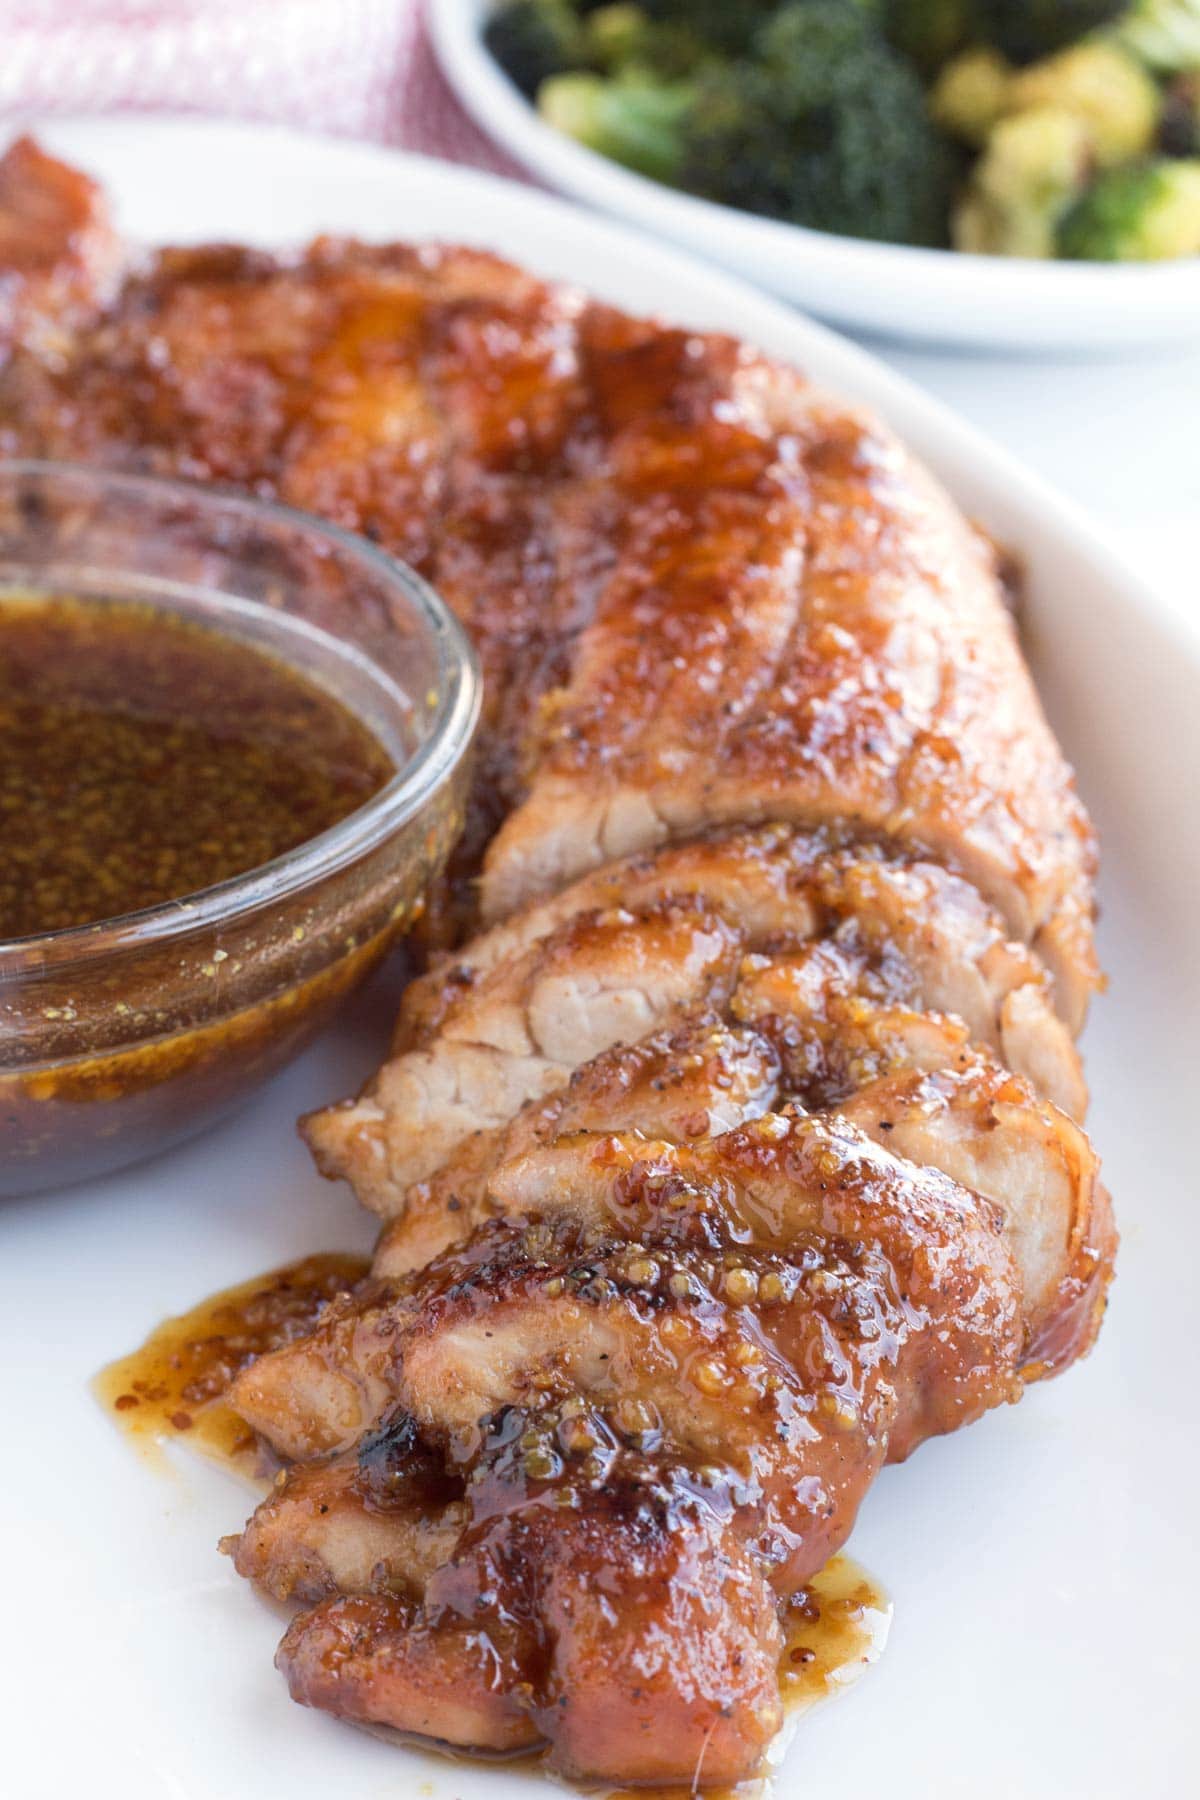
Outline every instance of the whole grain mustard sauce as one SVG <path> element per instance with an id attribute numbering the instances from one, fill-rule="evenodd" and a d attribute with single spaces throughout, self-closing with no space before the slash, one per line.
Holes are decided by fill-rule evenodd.
<path id="1" fill-rule="evenodd" d="M 0 942 L 95 923 L 184 897 L 249 871 L 312 839 L 364 804 L 395 773 L 392 761 L 368 727 L 325 689 L 256 646 L 150 604 L 84 601 L 67 596 L 2 596 L 0 600 Z"/>

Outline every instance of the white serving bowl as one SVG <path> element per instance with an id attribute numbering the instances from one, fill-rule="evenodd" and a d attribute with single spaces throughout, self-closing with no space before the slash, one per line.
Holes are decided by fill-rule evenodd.
<path id="1" fill-rule="evenodd" d="M 785 299 L 853 330 L 940 344 L 994 349 L 1102 351 L 1200 335 L 1200 258 L 1152 265 L 1107 265 L 979 256 L 844 238 L 753 215 L 681 193 L 623 169 L 546 125 L 493 59 L 482 42 L 481 26 L 496 0 L 431 0 L 428 23 L 441 66 L 463 104 L 491 137 L 544 183 L 709 258 Z"/>

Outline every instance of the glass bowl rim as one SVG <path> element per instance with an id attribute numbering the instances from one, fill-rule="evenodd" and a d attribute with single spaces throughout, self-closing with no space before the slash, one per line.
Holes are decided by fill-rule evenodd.
<path id="1" fill-rule="evenodd" d="M 473 646 L 445 601 L 412 567 L 365 538 L 285 503 L 249 497 L 213 484 L 181 478 L 127 474 L 82 463 L 38 458 L 0 458 L 0 482 L 25 477 L 121 490 L 151 500 L 172 497 L 207 512 L 281 525 L 331 546 L 408 600 L 432 643 L 436 661 L 437 701 L 424 743 L 369 800 L 332 827 L 266 863 L 179 899 L 88 924 L 0 941 L 0 983 L 22 973 L 37 973 L 187 936 L 272 904 L 346 869 L 382 844 L 412 819 L 452 773 L 470 744 L 481 710 L 481 676 Z M 242 595 L 197 583 L 219 606 L 223 598 L 259 606 Z"/>

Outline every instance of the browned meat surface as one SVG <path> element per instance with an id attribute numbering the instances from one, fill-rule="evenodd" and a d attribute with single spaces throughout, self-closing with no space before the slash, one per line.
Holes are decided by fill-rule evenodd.
<path id="1" fill-rule="evenodd" d="M 467 1517 L 460 1480 L 451 1476 L 416 1443 L 414 1430 L 398 1445 L 395 1434 L 380 1434 L 382 1445 L 374 1451 L 370 1443 L 333 1460 L 295 1466 L 277 1479 L 275 1491 L 259 1507 L 240 1538 L 225 1541 L 239 1572 L 277 1600 L 312 1603 L 340 1592 L 422 1591 L 426 1580 L 452 1554 Z"/>
<path id="2" fill-rule="evenodd" d="M 678 1146 L 606 1131 L 562 1135 L 498 1165 L 490 1185 L 506 1217 L 475 1228 L 467 1245 L 331 1307 L 313 1337 L 261 1359 L 240 1377 L 234 1402 L 285 1455 L 334 1454 L 317 1480 L 355 1483 L 354 1444 L 370 1469 L 391 1434 L 404 1433 L 403 1471 L 440 1452 L 455 1498 L 430 1511 L 398 1480 L 386 1552 L 375 1556 L 380 1501 L 287 1512 L 289 1483 L 250 1521 L 237 1564 L 273 1590 L 329 1599 L 293 1624 L 280 1655 L 296 1696 L 352 1716 L 416 1730 L 461 1730 L 495 1749 L 545 1734 L 565 1771 L 627 1780 L 680 1771 L 719 1717 L 730 1737 L 705 1776 L 729 1780 L 753 1767 L 779 1720 L 770 1670 L 779 1631 L 766 1600 L 793 1592 L 845 1538 L 863 1492 L 883 1461 L 906 1457 L 927 1435 L 955 1428 L 1086 1349 L 1097 1327 L 1112 1231 L 1085 1139 L 1059 1114 L 1054 1145 L 1049 1114 L 1013 1076 L 987 1069 L 877 1083 L 859 1096 L 867 1129 L 786 1109 Z M 733 1571 L 759 1625 L 748 1668 L 705 1662 L 707 1639 L 688 1586 L 714 1557 Z M 1005 1140 L 990 1156 L 990 1200 L 939 1170 L 989 1102 Z M 570 1648 L 587 1621 L 592 1649 L 605 1622 L 613 1653 L 585 1674 Z M 907 1115 L 927 1121 L 916 1161 L 886 1142 Z M 648 1698 L 638 1691 L 639 1650 L 659 1644 L 664 1666 Z M 708 1631 L 745 1631 L 744 1614 L 704 1602 Z M 430 1573 L 429 1532 L 459 1532 L 452 1552 Z M 618 1743 L 609 1722 L 624 1712 L 638 1725 Z M 678 1735 L 663 1748 L 651 1727 L 669 1716 Z M 573 1630 L 564 1637 L 559 1597 L 566 1582 Z M 361 1541 L 352 1532 L 353 1505 L 366 1506 Z"/>
<path id="3" fill-rule="evenodd" d="M 115 286 L 121 251 L 101 192 L 88 177 L 44 154 L 30 138 L 20 138 L 0 160 L 0 368 L 13 348 L 25 346 L 47 361 L 63 353 L 72 333 L 94 317 Z"/>
<path id="4" fill-rule="evenodd" d="M 374 1273 L 388 1278 L 419 1267 L 505 1208 L 489 1180 L 494 1170 L 540 1144 L 574 1133 L 634 1130 L 672 1142 L 718 1133 L 768 1110 L 778 1093 L 780 1064 L 771 1043 L 755 1032 L 723 1025 L 712 1015 L 701 1015 L 628 1046 L 620 1045 L 582 1065 L 549 1101 L 526 1103 L 507 1127 L 470 1136 L 432 1178 L 408 1189 L 403 1209 L 381 1236 L 374 1263 Z"/>
<path id="5" fill-rule="evenodd" d="M 483 909 L 493 919 L 610 858 L 718 823 L 784 818 L 807 824 L 837 822 L 904 837 L 955 861 L 1002 910 L 1015 936 L 1041 942 L 1073 1018 L 1088 986 L 1089 903 L 1079 877 L 1092 858 L 1089 832 L 1034 696 L 987 552 L 929 480 L 877 426 L 798 396 L 776 462 L 762 475 L 751 457 L 734 458 L 724 430 L 707 458 L 698 456 L 693 421 L 672 416 L 652 381 L 642 391 L 621 541 L 628 554 L 583 636 L 571 680 L 553 701 L 527 799 L 506 822 L 487 855 Z M 793 561 L 777 565 L 766 546 L 724 531 L 711 480 L 750 500 L 754 519 L 801 512 L 805 541 Z M 655 437 L 655 464 L 674 491 L 644 496 L 637 475 L 647 437 Z M 757 578 L 749 600 L 728 588 L 730 562 Z M 748 681 L 738 651 L 739 627 L 753 637 L 756 677 Z M 776 621 L 790 587 L 794 615 L 772 641 L 758 613 Z M 745 400 L 736 426 L 747 439 L 766 428 Z"/>
<path id="6" fill-rule="evenodd" d="M 1070 1033 L 1052 1010 L 1044 971 L 1032 953 L 1006 939 L 1002 923 L 964 879 L 933 864 L 867 844 L 838 847 L 817 836 L 776 827 L 698 842 L 614 865 L 476 940 L 411 986 L 402 1009 L 397 1053 L 356 1100 L 309 1117 L 304 1130 L 324 1171 L 349 1177 L 362 1201 L 389 1218 L 407 1209 L 407 1194 L 483 1130 L 496 1127 L 561 1085 L 596 1053 L 708 1000 L 771 1040 L 784 1063 L 788 1090 L 810 1105 L 830 1104 L 894 1065 L 936 1067 L 957 1055 L 966 1039 L 994 1049 L 1068 1111 L 1082 1114 L 1087 1096 Z"/>
<path id="7" fill-rule="evenodd" d="M 1064 1015 L 1077 1024 L 1096 976 L 1090 941 L 1092 835 L 1026 673 L 988 549 L 882 426 L 818 395 L 797 375 L 728 340 L 635 320 L 471 250 L 323 242 L 293 259 L 222 248 L 166 253 L 152 260 L 65 356 L 17 356 L 0 384 L 0 448 L 220 479 L 326 514 L 403 554 L 434 581 L 474 635 L 485 671 L 486 712 L 476 811 L 459 874 L 468 873 L 492 830 L 514 808 L 488 854 L 483 905 L 493 919 L 600 862 L 720 823 L 783 818 L 892 836 L 955 862 L 999 908 L 1017 940 L 1037 942 L 1054 974 Z"/>
<path id="8" fill-rule="evenodd" d="M 371 1278 L 328 1304 L 311 1332 L 242 1368 L 231 1398 L 288 1466 L 229 1551 L 240 1573 L 299 1611 L 278 1654 L 295 1698 L 347 1717 L 500 1752 L 547 1740 L 557 1769 L 599 1781 L 722 1783 L 753 1773 L 779 1724 L 780 1611 L 846 1537 L 876 1473 L 1086 1353 L 1098 1328 L 1116 1245 L 1107 1197 L 1081 1124 L 1087 1097 L 1074 1042 L 1093 988 L 1091 831 L 1026 673 L 989 547 L 886 430 L 732 339 L 635 320 L 474 250 L 323 242 L 283 259 L 233 247 L 160 252 L 115 287 L 118 252 L 92 185 L 23 142 L 0 163 L 0 449 L 215 480 L 323 513 L 411 560 L 439 587 L 478 645 L 486 686 L 479 778 L 458 861 L 431 907 L 434 961 L 405 996 L 391 1055 L 361 1095 L 304 1122 L 315 1155 L 386 1220 Z"/>
<path id="9" fill-rule="evenodd" d="M 706 1778 L 731 1779 L 753 1768 L 780 1717 L 772 1672 L 779 1632 L 768 1600 L 795 1591 L 845 1538 L 862 1494 L 882 1463 L 1016 1395 L 1026 1334 L 1021 1277 L 999 1209 L 942 1175 L 902 1161 L 852 1130 L 783 1112 L 683 1150 L 599 1136 L 565 1141 L 580 1178 L 551 1181 L 518 1229 L 500 1220 L 391 1291 L 373 1287 L 310 1343 L 279 1352 L 280 1366 L 320 1352 L 345 1386 L 326 1415 L 328 1446 L 346 1426 L 345 1392 L 357 1389 L 369 1447 L 392 1427 L 366 1399 L 373 1381 L 462 1480 L 467 1520 L 452 1556 L 431 1576 L 398 1529 L 405 1564 L 382 1583 L 406 1595 L 405 1607 L 328 1602 L 292 1626 L 281 1655 L 296 1694 L 353 1715 L 418 1730 L 436 1705 L 466 1705 L 476 1743 L 512 1742 L 513 1719 L 484 1720 L 463 1661 L 463 1618 L 494 1653 L 485 1660 L 492 1703 L 506 1690 L 570 1773 L 642 1780 L 653 1719 L 677 1721 L 655 1774 L 694 1765 L 717 1719 L 729 1743 L 701 1759 Z M 309 1511 L 292 1534 L 297 1586 L 338 1560 L 344 1524 L 332 1508 L 331 1549 L 314 1551 Z M 748 1615 L 707 1595 L 699 1616 L 688 1584 L 714 1556 L 747 1597 Z M 710 1664 L 707 1634 L 744 1633 L 747 1616 L 759 1622 L 743 1666 L 722 1653 Z M 639 1693 L 638 1650 L 659 1643 L 663 1670 L 650 1695 Z M 262 1430 L 272 1426 L 262 1401 L 265 1358 L 241 1379 L 257 1385 L 259 1408 L 236 1395 Z M 237 1556 L 252 1573 L 264 1531 L 254 1520 Z M 346 1616 L 359 1620 L 353 1675 L 343 1679 Z M 273 1580 L 288 1559 L 272 1497 Z M 380 1593 L 378 1574 L 342 1587 L 355 1597 Z M 639 1724 L 619 1742 L 612 1721 L 624 1713 Z M 613 1653 L 594 1662 L 605 1622 Z M 580 1632 L 594 1656 L 576 1661 Z"/>
<path id="10" fill-rule="evenodd" d="M 326 1173 L 341 1173 L 346 1165 L 361 1172 L 361 1197 L 382 1212 L 395 1211 L 406 1186 L 430 1176 L 472 1131 L 506 1124 L 526 1100 L 543 1097 L 567 1082 L 573 1069 L 616 1043 L 635 1041 L 675 1015 L 726 998 L 734 983 L 739 945 L 734 929 L 696 902 L 684 897 L 640 914 L 621 908 L 580 914 L 473 990 L 431 1043 L 385 1065 L 358 1102 L 319 1113 L 305 1122 L 308 1140 Z"/>

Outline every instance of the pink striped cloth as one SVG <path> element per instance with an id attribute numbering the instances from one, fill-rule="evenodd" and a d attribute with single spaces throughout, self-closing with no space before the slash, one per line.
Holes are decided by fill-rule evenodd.
<path id="1" fill-rule="evenodd" d="M 0 0 L 0 119 L 125 111 L 204 114 L 275 123 L 391 144 L 515 175 L 517 167 L 479 132 L 457 103 L 437 67 L 423 25 L 424 8 L 439 0 Z"/>

